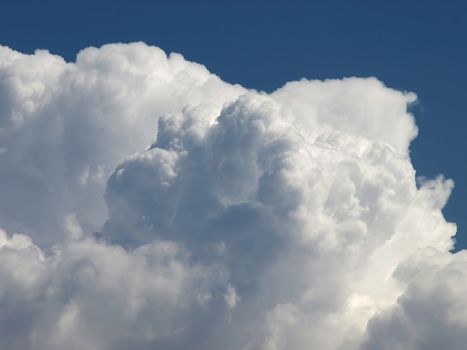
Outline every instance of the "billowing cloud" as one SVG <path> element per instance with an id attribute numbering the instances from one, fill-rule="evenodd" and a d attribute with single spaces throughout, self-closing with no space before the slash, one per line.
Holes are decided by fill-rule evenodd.
<path id="1" fill-rule="evenodd" d="M 213 113 L 218 113 L 225 103 L 234 99 L 245 90 L 240 87 L 227 84 L 208 72 L 203 66 L 185 61 L 179 54 L 166 55 L 162 50 L 138 43 L 129 45 L 109 45 L 100 49 L 89 48 L 79 53 L 75 63 L 66 63 L 60 58 L 41 50 L 30 56 L 21 54 L 4 47 L 0 51 L 0 112 L 2 163 L 0 178 L 4 199 L 0 203 L 0 220 L 4 228 L 13 231 L 25 231 L 40 243 L 51 244 L 62 238 L 66 215 L 75 215 L 88 232 L 98 231 L 107 214 L 103 195 L 107 178 L 113 170 L 126 156 L 149 147 L 155 135 L 158 116 L 176 112 L 186 106 L 203 104 L 210 107 Z"/>
<path id="2" fill-rule="evenodd" d="M 360 350 L 387 349 L 463 349 L 467 332 L 467 266 L 464 252 L 451 254 L 456 226 L 446 222 L 441 212 L 454 184 L 441 176 L 431 180 L 416 178 L 408 149 L 418 130 L 407 107 L 416 100 L 415 94 L 393 90 L 374 78 L 292 82 L 269 94 L 225 83 L 201 66 L 142 43 L 109 45 L 82 50 L 73 64 L 42 50 L 27 56 L 7 48 L 0 48 L 0 226 L 4 228 L 0 235 L 0 335 L 8 349 L 223 349 L 227 350 L 286 349 Z"/>

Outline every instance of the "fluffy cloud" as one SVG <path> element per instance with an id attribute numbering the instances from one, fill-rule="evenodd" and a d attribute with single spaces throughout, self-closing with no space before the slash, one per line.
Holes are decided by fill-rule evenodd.
<path id="1" fill-rule="evenodd" d="M 0 334 L 10 349 L 227 349 L 315 349 L 337 350 L 462 348 L 467 330 L 465 253 L 451 254 L 456 226 L 445 221 L 441 212 L 453 186 L 451 179 L 417 179 L 409 155 L 409 144 L 418 132 L 411 114 L 406 110 L 416 95 L 391 89 L 374 78 L 291 82 L 269 95 L 223 82 L 200 65 L 185 61 L 181 56 L 139 43 L 126 45 L 118 44 L 83 50 L 72 64 L 41 50 L 30 56 L 0 48 L 0 189 L 0 225 L 11 234 L 0 233 Z"/>
<path id="2" fill-rule="evenodd" d="M 103 197 L 107 178 L 116 166 L 129 155 L 149 147 L 155 134 L 158 116 L 178 112 L 186 106 L 203 104 L 211 108 L 212 113 L 218 113 L 225 103 L 234 99 L 245 90 L 240 87 L 227 84 L 208 72 L 203 66 L 185 61 L 181 55 L 173 54 L 168 57 L 162 50 L 139 43 L 128 45 L 109 45 L 100 49 L 89 48 L 79 53 L 75 63 L 67 63 L 43 50 L 31 56 L 21 54 L 4 47 L 0 48 L 0 115 L 1 157 L 0 182 L 4 200 L 0 201 L 0 222 L 8 231 L 25 231 L 40 243 L 51 245 L 64 235 L 64 217 L 75 214 L 87 232 L 98 231 L 106 217 L 106 209 Z"/>
<path id="3" fill-rule="evenodd" d="M 399 266 L 394 276 L 407 287 L 404 294 L 400 296 L 396 304 L 383 313 L 377 315 L 370 321 L 364 349 L 438 349 L 447 347 L 451 349 L 463 349 L 467 340 L 467 336 L 465 331 L 467 327 L 467 287 L 467 256 L 465 251 L 454 254 L 446 253 L 442 254 L 438 251 L 428 249 L 414 256 Z"/>
<path id="4" fill-rule="evenodd" d="M 139 247 L 131 252 L 89 238 L 56 246 L 51 254 L 45 255 L 27 236 L 14 235 L 10 238 L 0 231 L 1 260 L 0 275 L 3 283 L 0 289 L 1 309 L 2 345 L 9 349 L 119 349 L 146 348 L 150 345 L 175 346 L 191 329 L 189 321 L 207 314 L 207 305 L 222 303 L 223 294 L 233 293 L 226 289 L 214 295 L 211 291 L 222 287 L 223 271 L 218 267 L 192 263 L 187 252 L 175 243 L 161 241 Z"/>

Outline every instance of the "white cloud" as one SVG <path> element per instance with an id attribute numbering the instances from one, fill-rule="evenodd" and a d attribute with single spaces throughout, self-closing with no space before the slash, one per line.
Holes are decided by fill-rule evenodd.
<path id="1" fill-rule="evenodd" d="M 80 52 L 75 63 L 66 63 L 60 58 L 42 50 L 31 56 L 21 54 L 4 47 L 0 51 L 0 113 L 2 160 L 0 179 L 4 201 L 0 201 L 0 220 L 5 229 L 26 231 L 41 243 L 52 244 L 61 237 L 62 217 L 74 214 L 88 232 L 98 230 L 107 217 L 103 195 L 107 178 L 117 164 L 133 153 L 141 151 L 150 145 L 156 132 L 157 118 L 168 113 L 176 113 L 188 106 L 208 105 L 212 113 L 218 113 L 223 104 L 236 98 L 244 89 L 223 82 L 200 65 L 185 61 L 179 54 L 166 55 L 162 50 L 139 43 L 127 45 L 108 45 L 99 49 L 89 48 Z"/>
<path id="2" fill-rule="evenodd" d="M 453 349 L 463 349 L 467 340 L 467 335 L 465 331 L 467 327 L 467 257 L 465 251 L 454 254 L 426 250 L 421 252 L 399 266 L 395 275 L 407 288 L 405 292 L 391 308 L 375 316 L 369 323 L 367 338 L 362 349 L 434 349 L 446 348 Z"/>
<path id="3" fill-rule="evenodd" d="M 409 155 L 409 144 L 418 132 L 407 106 L 415 100 L 415 95 L 390 89 L 374 78 L 291 82 L 269 95 L 225 83 L 202 67 L 173 54 L 168 57 L 161 50 L 140 43 L 84 49 L 73 64 L 42 50 L 29 57 L 5 48 L 0 49 L 0 185 L 0 225 L 10 233 L 21 231 L 26 235 L 0 235 L 0 334 L 10 349 L 229 349 L 321 349 L 328 350 L 410 349 L 461 348 L 466 334 L 465 253 L 450 254 L 456 227 L 444 220 L 441 211 L 453 187 L 451 179 L 417 180 Z"/>
<path id="4" fill-rule="evenodd" d="M 176 344 L 176 340 L 184 337 L 190 330 L 190 320 L 208 313 L 208 306 L 223 298 L 220 290 L 216 295 L 209 295 L 223 279 L 223 272 L 215 267 L 192 263 L 187 252 L 175 243 L 158 241 L 148 245 L 141 246 L 130 252 L 119 247 L 102 243 L 90 238 L 55 246 L 53 252 L 47 256 L 25 236 L 15 235 L 9 238 L 1 231 L 0 276 L 3 284 L 0 289 L 2 346 L 9 349 L 112 349 L 121 348 L 122 344 L 127 348 L 145 348 L 150 344 Z"/>

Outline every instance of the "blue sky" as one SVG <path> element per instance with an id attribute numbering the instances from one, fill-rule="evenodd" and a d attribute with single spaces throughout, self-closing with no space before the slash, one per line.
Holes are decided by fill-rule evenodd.
<path id="1" fill-rule="evenodd" d="M 467 217 L 464 212 L 467 182 L 465 123 L 467 4 L 451 1 L 26 1 L 3 0 L 0 9 L 0 334 L 3 347 L 13 350 L 54 350 L 90 348 L 100 350 L 188 349 L 192 350 L 261 349 L 328 350 L 441 349 L 464 350 L 467 339 L 467 248 Z M 459 225 L 457 252 L 452 252 L 455 228 L 442 214 Z M 416 133 L 412 112 L 420 135 L 409 145 Z M 457 183 L 446 207 L 453 183 Z"/>
<path id="2" fill-rule="evenodd" d="M 467 148 L 465 109 L 467 70 L 465 63 L 467 56 L 467 5 L 462 1 L 238 1 L 40 1 L 2 1 L 0 17 L 0 43 L 24 52 L 31 52 L 37 48 L 45 48 L 72 61 L 80 49 L 92 45 L 98 46 L 111 42 L 144 41 L 168 51 L 181 52 L 187 59 L 202 63 L 225 80 L 253 88 L 271 91 L 288 81 L 304 77 L 321 79 L 351 76 L 374 76 L 385 82 L 388 86 L 417 93 L 419 101 L 413 108 L 420 134 L 411 146 L 413 162 L 419 175 L 431 177 L 439 173 L 455 180 L 456 187 L 444 211 L 447 219 L 458 224 L 458 247 L 467 247 L 465 199 L 467 192 L 467 163 L 464 156 Z"/>

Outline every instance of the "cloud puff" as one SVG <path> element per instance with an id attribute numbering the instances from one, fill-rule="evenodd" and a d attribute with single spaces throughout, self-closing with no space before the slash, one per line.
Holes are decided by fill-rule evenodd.
<path id="1" fill-rule="evenodd" d="M 428 249 L 412 257 L 397 268 L 395 277 L 407 287 L 404 294 L 400 296 L 396 304 L 383 313 L 376 315 L 370 322 L 368 326 L 368 334 L 363 349 L 438 349 L 446 347 L 453 349 L 463 349 L 467 340 L 466 330 L 467 324 L 467 301 L 465 296 L 467 292 L 467 257 L 464 250 L 455 254 L 443 253 Z"/>
<path id="2" fill-rule="evenodd" d="M 107 178 L 116 166 L 130 154 L 141 151 L 150 145 L 156 131 L 157 120 L 160 115 L 177 112 L 186 106 L 203 104 L 211 106 L 213 113 L 218 113 L 225 103 L 234 99 L 245 89 L 227 84 L 208 72 L 203 66 L 185 61 L 181 55 L 173 54 L 168 57 L 162 50 L 139 43 L 127 45 L 108 45 L 100 49 L 89 48 L 80 52 L 75 63 L 65 63 L 61 58 L 40 50 L 30 56 L 21 54 L 4 47 L 0 49 L 0 112 L 2 163 L 0 178 L 4 200 L 0 201 L 0 219 L 4 228 L 13 231 L 26 231 L 39 242 L 51 245 L 63 235 L 63 217 L 74 213 L 87 231 L 98 231 L 107 216 L 103 196 Z"/>
<path id="3" fill-rule="evenodd" d="M 0 333 L 10 349 L 246 349 L 433 349 L 442 347 L 461 349 L 466 334 L 465 261 L 464 253 L 451 254 L 456 226 L 445 221 L 441 211 L 454 185 L 450 179 L 417 179 L 409 155 L 409 144 L 418 132 L 412 115 L 406 110 L 416 95 L 388 88 L 374 78 L 292 82 L 269 94 L 227 84 L 199 65 L 141 43 L 84 49 L 72 64 L 41 50 L 29 56 L 4 48 L 0 49 L 1 150 L 0 186 L 5 195 L 0 198 L 0 227 L 28 235 L 0 233 L 0 309 Z"/>

